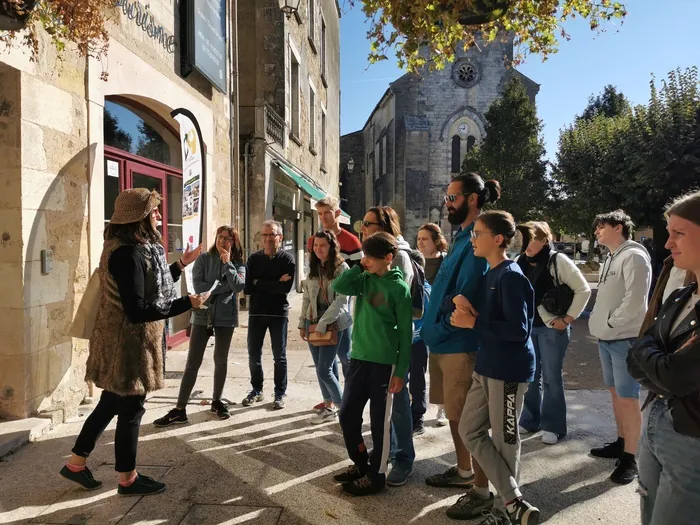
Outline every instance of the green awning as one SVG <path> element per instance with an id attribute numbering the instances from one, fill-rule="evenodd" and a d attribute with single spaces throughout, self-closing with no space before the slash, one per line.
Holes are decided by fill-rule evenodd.
<path id="1" fill-rule="evenodd" d="M 280 161 L 276 161 L 275 163 L 295 184 L 312 198 L 317 201 L 326 197 L 327 193 L 300 174 L 297 173 L 289 166 Z M 349 220 L 351 217 L 348 213 L 341 209 L 341 215 Z"/>
<path id="2" fill-rule="evenodd" d="M 312 198 L 317 201 L 325 197 L 326 193 L 301 175 L 296 173 L 291 167 L 287 166 L 281 162 L 276 162 L 276 165 L 300 188 Z"/>

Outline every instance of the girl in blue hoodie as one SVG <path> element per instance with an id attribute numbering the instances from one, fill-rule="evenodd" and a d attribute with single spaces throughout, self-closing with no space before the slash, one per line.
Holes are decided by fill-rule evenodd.
<path id="1" fill-rule="evenodd" d="M 479 347 L 477 352 L 472 386 L 468 393 L 462 418 L 459 425 L 459 433 L 467 448 L 478 462 L 488 479 L 475 478 L 475 485 L 448 510 L 448 516 L 459 519 L 472 519 L 484 514 L 488 517 L 481 523 L 491 525 L 538 525 L 541 512 L 523 499 L 518 484 L 521 446 L 518 423 L 528 385 L 533 380 L 535 367 L 534 348 L 530 338 L 534 314 L 534 291 L 518 265 L 507 258 L 507 249 L 516 232 L 516 225 L 510 213 L 499 211 L 489 211 L 479 216 L 471 233 L 474 255 L 486 259 L 490 268 L 483 280 L 473 305 L 463 296 L 456 296 L 453 301 L 456 307 L 451 317 L 451 325 L 474 330 Z M 488 485 L 490 479 L 503 503 L 505 510 L 493 510 L 495 496 L 489 492 Z"/>

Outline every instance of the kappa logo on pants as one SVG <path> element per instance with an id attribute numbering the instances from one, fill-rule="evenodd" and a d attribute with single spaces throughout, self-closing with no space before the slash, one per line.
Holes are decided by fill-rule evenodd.
<path id="1" fill-rule="evenodd" d="M 517 445 L 517 426 L 518 422 L 516 416 L 516 398 L 518 386 L 518 383 L 512 382 L 504 382 L 504 389 L 503 426 L 504 443 L 511 445 Z"/>

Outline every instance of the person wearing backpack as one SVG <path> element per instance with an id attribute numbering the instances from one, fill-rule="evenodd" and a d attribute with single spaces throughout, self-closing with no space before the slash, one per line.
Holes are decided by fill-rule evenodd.
<path id="1" fill-rule="evenodd" d="M 385 232 L 397 239 L 398 251 L 392 262 L 391 268 L 397 268 L 401 271 L 404 281 L 409 287 L 411 294 L 413 320 L 422 317 L 425 275 L 421 267 L 411 259 L 410 254 L 412 250 L 402 235 L 399 216 L 393 208 L 386 206 L 370 208 L 365 215 L 361 224 L 362 241 L 379 232 Z M 413 430 L 410 398 L 406 380 L 404 386 L 401 391 L 394 394 L 393 407 L 391 421 L 391 441 L 390 456 L 392 464 L 392 468 L 386 480 L 386 484 L 390 486 L 400 486 L 405 484 L 412 471 L 415 458 L 415 451 L 412 438 Z M 415 305 L 419 300 L 420 308 Z"/>
<path id="2" fill-rule="evenodd" d="M 555 251 L 552 247 L 553 235 L 547 222 L 532 222 L 527 224 L 531 229 L 533 236 L 524 252 L 517 259 L 518 265 L 534 287 L 536 309 L 532 337 L 535 350 L 536 362 L 535 376 L 526 393 L 523 412 L 520 421 L 521 432 L 531 433 L 543 430 L 541 439 L 544 444 L 554 445 L 567 434 L 566 407 L 563 379 L 563 365 L 571 334 L 571 324 L 583 311 L 591 294 L 590 287 L 581 272 L 565 254 Z"/>

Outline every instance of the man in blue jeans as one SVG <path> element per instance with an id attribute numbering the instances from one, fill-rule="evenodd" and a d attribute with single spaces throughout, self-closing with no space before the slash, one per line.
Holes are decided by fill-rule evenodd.
<path id="1" fill-rule="evenodd" d="M 274 362 L 274 379 L 275 385 L 273 409 L 284 409 L 287 384 L 287 372 L 286 349 L 289 305 L 287 296 L 293 286 L 295 271 L 295 262 L 292 256 L 280 249 L 283 237 L 282 225 L 275 221 L 266 221 L 263 225 L 261 233 L 264 249 L 251 254 L 246 264 L 246 279 L 244 293 L 250 297 L 248 329 L 248 350 L 252 389 L 242 402 L 245 407 L 264 400 L 263 391 L 264 376 L 261 360 L 265 334 L 269 329 Z"/>
<path id="2" fill-rule="evenodd" d="M 617 459 L 616 467 L 609 479 L 615 483 L 627 484 L 633 481 L 638 473 L 635 455 L 641 432 L 642 422 L 639 401 L 640 385 L 628 372 L 626 361 L 629 351 L 634 345 L 645 316 L 652 272 L 650 258 L 643 246 L 629 239 L 634 225 L 629 217 L 621 209 L 610 213 L 598 215 L 593 225 L 599 244 L 608 248 L 610 252 L 600 269 L 597 299 L 589 320 L 589 332 L 599 340 L 599 350 L 605 386 L 610 390 L 618 434 L 617 440 L 590 451 L 593 456 Z"/>

